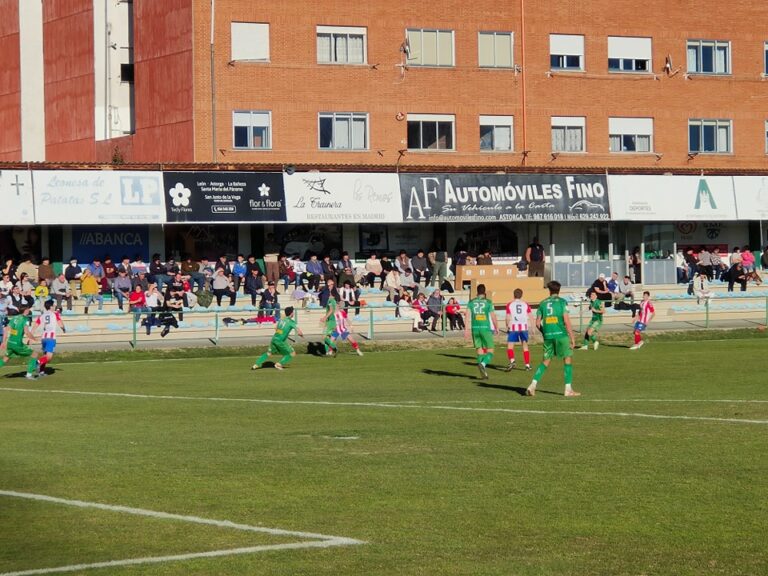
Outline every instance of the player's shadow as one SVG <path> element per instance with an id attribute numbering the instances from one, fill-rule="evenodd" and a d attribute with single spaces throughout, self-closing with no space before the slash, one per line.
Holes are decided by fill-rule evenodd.
<path id="1" fill-rule="evenodd" d="M 446 353 L 445 353 L 441 353 L 438 355 L 450 358 L 463 359 L 469 359 L 473 357 L 469 355 L 454 354 Z"/>
<path id="2" fill-rule="evenodd" d="M 24 379 L 26 376 L 26 371 L 19 371 L 21 372 L 16 372 L 7 374 L 3 377 L 5 378 L 16 379 Z"/>
<path id="3" fill-rule="evenodd" d="M 462 373 L 452 372 L 441 370 L 428 369 L 424 369 L 421 371 L 425 374 L 434 376 L 451 377 L 464 378 L 469 379 L 473 379 L 476 377 Z"/>
<path id="4" fill-rule="evenodd" d="M 504 385 L 482 382 L 477 384 L 478 387 L 488 388 L 495 389 L 503 390 L 517 393 L 522 396 L 525 396 L 526 392 L 526 387 L 512 386 Z"/>
<path id="5" fill-rule="evenodd" d="M 315 356 L 326 356 L 325 346 L 322 342 L 307 342 L 307 354 Z"/>

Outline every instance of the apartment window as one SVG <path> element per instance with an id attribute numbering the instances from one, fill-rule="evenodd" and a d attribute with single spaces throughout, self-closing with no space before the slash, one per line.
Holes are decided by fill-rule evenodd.
<path id="1" fill-rule="evenodd" d="M 633 37 L 614 37 L 608 36 L 608 67 L 610 72 L 648 72 L 652 70 L 651 62 L 652 48 L 651 38 Z"/>
<path id="2" fill-rule="evenodd" d="M 408 29 L 406 33 L 407 39 L 407 64 L 417 66 L 454 66 L 454 34 L 452 30 Z"/>
<path id="3" fill-rule="evenodd" d="M 480 118 L 480 151 L 509 151 L 513 150 L 513 116 L 494 116 L 482 115 Z"/>
<path id="4" fill-rule="evenodd" d="M 345 27 L 317 26 L 317 63 L 350 64 L 364 64 L 367 60 L 367 33 L 365 27 Z"/>
<path id="5" fill-rule="evenodd" d="M 552 149 L 553 152 L 585 152 L 585 117 L 551 117 Z"/>
<path id="6" fill-rule="evenodd" d="M 368 115 L 364 113 L 319 113 L 319 148 L 326 150 L 366 150 L 368 146 Z"/>
<path id="7" fill-rule="evenodd" d="M 764 45 L 764 73 L 767 77 L 768 75 L 768 43 L 767 41 Z"/>
<path id="8" fill-rule="evenodd" d="M 584 70 L 584 35 L 577 35 L 550 34 L 550 61 L 551 69 L 556 70 Z"/>
<path id="9" fill-rule="evenodd" d="M 644 153 L 653 151 L 653 118 L 609 118 L 609 130 L 610 152 L 627 152 Z"/>
<path id="10" fill-rule="evenodd" d="M 696 40 L 689 40 L 687 44 L 687 56 L 688 64 L 687 69 L 689 73 L 714 74 L 730 74 L 730 43 L 726 41 Z"/>
<path id="11" fill-rule="evenodd" d="M 689 122 L 689 152 L 696 153 L 730 153 L 732 149 L 732 134 L 731 121 L 722 119 L 691 119 Z"/>
<path id="12" fill-rule="evenodd" d="M 421 114 L 408 114 L 407 121 L 407 145 L 409 150 L 454 150 L 455 115 Z"/>
<path id="13" fill-rule="evenodd" d="M 480 32 L 478 36 L 479 58 L 479 67 L 502 68 L 512 68 L 513 64 L 513 34 L 510 32 Z"/>
<path id="14" fill-rule="evenodd" d="M 271 148 L 271 113 L 268 111 L 235 111 L 233 114 L 233 140 L 235 149 L 243 149 L 262 150 Z"/>
<path id="15" fill-rule="evenodd" d="M 231 60 L 236 61 L 269 61 L 269 24 L 265 23 L 237 22 L 231 22 Z"/>
<path id="16" fill-rule="evenodd" d="M 768 121 L 766 121 L 765 126 L 765 150 L 768 155 Z"/>

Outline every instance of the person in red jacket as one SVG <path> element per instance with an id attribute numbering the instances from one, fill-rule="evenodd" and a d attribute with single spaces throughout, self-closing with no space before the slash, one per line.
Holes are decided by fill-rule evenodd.
<path id="1" fill-rule="evenodd" d="M 463 316 L 460 311 L 460 306 L 458 302 L 455 298 L 451 297 L 446 304 L 446 312 L 449 322 L 451 330 L 464 330 L 464 321 Z"/>

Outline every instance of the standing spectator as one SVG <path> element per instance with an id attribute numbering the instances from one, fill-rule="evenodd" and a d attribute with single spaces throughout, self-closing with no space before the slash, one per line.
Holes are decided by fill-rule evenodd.
<path id="1" fill-rule="evenodd" d="M 16 266 L 14 263 L 13 259 L 7 259 L 4 266 L 2 271 L 4 275 L 8 275 L 13 283 L 17 280 L 16 273 Z"/>
<path id="2" fill-rule="evenodd" d="M 83 271 L 83 269 L 79 266 L 76 258 L 72 257 L 70 260 L 69 265 L 64 272 L 67 280 L 70 284 L 70 288 L 73 294 L 77 297 L 77 291 Z"/>
<path id="3" fill-rule="evenodd" d="M 62 310 L 62 301 L 66 301 L 68 311 L 72 311 L 72 295 L 70 285 L 63 273 L 60 273 L 53 281 L 51 287 L 52 294 L 56 304 L 56 309 L 60 311 Z"/>
<path id="4" fill-rule="evenodd" d="M 276 283 L 280 280 L 279 265 L 279 260 L 280 246 L 276 241 L 273 233 L 268 233 L 265 240 L 264 247 L 264 261 L 266 269 L 266 273 L 267 281 Z"/>
<path id="5" fill-rule="evenodd" d="M 705 275 L 707 279 L 711 281 L 713 276 L 713 269 L 712 258 L 710 253 L 706 246 L 703 246 L 700 251 L 698 257 L 698 272 Z"/>
<path id="6" fill-rule="evenodd" d="M 449 321 L 450 329 L 453 330 L 465 330 L 464 320 L 459 303 L 455 298 L 450 297 L 446 305 L 446 315 Z"/>
<path id="7" fill-rule="evenodd" d="M 323 278 L 323 270 L 322 265 L 318 260 L 316 254 L 312 254 L 306 266 L 307 282 L 309 290 L 318 291 L 321 279 Z"/>
<path id="8" fill-rule="evenodd" d="M 640 250 L 640 246 L 636 246 L 633 250 L 630 256 L 630 264 L 632 273 L 633 283 L 642 283 L 641 272 L 641 265 L 643 257 Z"/>
<path id="9" fill-rule="evenodd" d="M 49 287 L 55 278 L 56 275 L 48 257 L 43 257 L 37 271 L 39 280 L 43 279 L 47 280 Z"/>
<path id="10" fill-rule="evenodd" d="M 768 246 L 766 246 L 761 256 L 761 263 L 763 270 L 768 271 Z"/>
<path id="11" fill-rule="evenodd" d="M 545 269 L 546 257 L 545 251 L 543 245 L 539 243 L 538 237 L 534 237 L 525 252 L 524 257 L 528 267 L 528 277 L 543 277 Z"/>
<path id="12" fill-rule="evenodd" d="M 268 282 L 267 290 L 263 291 L 259 308 L 259 315 L 263 317 L 264 315 L 269 316 L 274 316 L 275 320 L 280 320 L 280 306 L 274 282 Z"/>
<path id="13" fill-rule="evenodd" d="M 748 245 L 744 245 L 741 251 L 742 262 L 744 269 L 747 273 L 754 272 L 755 268 L 755 257 L 752 253 Z"/>
<path id="14" fill-rule="evenodd" d="M 156 253 L 152 255 L 152 260 L 149 266 L 149 280 L 157 285 L 158 291 L 162 293 L 164 285 L 170 282 L 171 278 L 166 267 L 161 261 L 160 255 Z"/>
<path id="15" fill-rule="evenodd" d="M 417 285 L 420 283 L 422 278 L 424 278 L 424 282 L 425 288 L 429 283 L 432 273 L 429 267 L 429 264 L 424 252 L 422 249 L 418 249 L 417 253 L 411 260 L 411 265 L 413 272 L 414 279 Z"/>
<path id="16" fill-rule="evenodd" d="M 430 286 L 433 286 L 437 280 L 437 288 L 441 289 L 447 277 L 448 269 L 447 259 L 448 261 L 447 251 L 443 249 L 439 243 L 436 243 L 428 255 L 428 260 L 432 268 L 432 276 L 430 280 Z"/>
<path id="17" fill-rule="evenodd" d="M 326 254 L 323 258 L 321 263 L 322 271 L 322 277 L 324 282 L 327 283 L 330 279 L 336 282 L 337 278 L 337 271 L 334 264 L 331 261 L 330 255 Z"/>
<path id="18" fill-rule="evenodd" d="M 747 290 L 747 274 L 741 261 L 737 261 L 730 269 L 728 273 L 728 292 L 733 292 L 734 283 L 740 284 L 742 293 Z"/>
<path id="19" fill-rule="evenodd" d="M 234 286 L 234 291 L 237 293 L 244 284 L 248 270 L 245 258 L 242 254 L 238 254 L 235 261 L 232 264 L 232 275 Z M 255 258 L 254 263 L 255 265 Z"/>
<path id="20" fill-rule="evenodd" d="M 245 280 L 245 294 L 251 296 L 251 305 L 256 306 L 256 299 L 260 296 L 264 289 L 262 277 L 258 268 L 258 266 L 250 269 L 250 273 Z"/>
<path id="21" fill-rule="evenodd" d="M 98 309 L 100 312 L 103 308 L 103 298 L 100 291 L 100 285 L 95 276 L 91 273 L 90 269 L 85 269 L 82 274 L 81 285 L 81 293 L 85 300 L 84 307 L 84 313 L 88 314 L 90 304 L 94 302 L 98 302 Z"/>
<path id="22" fill-rule="evenodd" d="M 688 284 L 688 267 L 686 263 L 684 254 L 682 249 L 678 249 L 675 255 L 675 261 L 677 276 L 677 284 Z"/>
<path id="23" fill-rule="evenodd" d="M 123 310 L 123 303 L 127 298 L 130 302 L 130 298 L 132 289 L 132 283 L 125 270 L 120 269 L 117 278 L 114 279 L 113 288 L 117 301 L 119 310 Z"/>
<path id="24" fill-rule="evenodd" d="M 212 283 L 213 292 L 217 302 L 217 306 L 221 306 L 222 297 L 226 296 L 230 299 L 229 304 L 230 306 L 234 306 L 236 301 L 236 294 L 233 289 L 233 285 L 230 277 L 226 275 L 225 267 L 218 267 Z"/>
<path id="25" fill-rule="evenodd" d="M 381 262 L 377 258 L 376 253 L 371 253 L 365 264 L 366 278 L 366 284 L 372 288 L 373 288 L 376 277 L 380 278 L 380 286 L 382 290 L 386 279 L 386 273 L 384 273 Z"/>

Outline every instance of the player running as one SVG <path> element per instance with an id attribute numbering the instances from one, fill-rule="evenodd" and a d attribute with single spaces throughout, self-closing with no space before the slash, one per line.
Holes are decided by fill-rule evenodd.
<path id="1" fill-rule="evenodd" d="M 529 317 L 532 311 L 530 306 L 526 302 L 522 300 L 523 291 L 518 288 L 513 291 L 514 300 L 508 303 L 506 310 L 506 326 L 508 333 L 507 353 L 509 361 L 506 371 L 512 371 L 515 367 L 515 353 L 514 348 L 516 343 L 522 343 L 523 354 L 526 370 L 531 370 L 530 361 L 529 342 Z"/>
<path id="2" fill-rule="evenodd" d="M 54 310 L 54 300 L 49 300 L 44 303 L 44 312 L 34 321 L 34 333 L 40 326 L 42 329 L 42 337 L 41 342 L 43 355 L 39 358 L 39 375 L 42 376 L 46 375 L 45 367 L 49 363 L 53 356 L 57 341 L 57 330 L 61 328 L 62 334 L 67 332 L 59 311 Z"/>
<path id="3" fill-rule="evenodd" d="M 251 369 L 254 370 L 261 368 L 264 362 L 273 354 L 282 354 L 282 358 L 273 366 L 279 370 L 283 370 L 285 366 L 297 354 L 289 342 L 289 338 L 291 331 L 295 330 L 300 337 L 303 337 L 303 333 L 293 318 L 294 308 L 289 306 L 284 310 L 284 317 L 277 322 L 275 332 L 271 340 L 268 350 L 258 358 Z"/>
<path id="4" fill-rule="evenodd" d="M 629 350 L 636 350 L 640 348 L 644 345 L 644 341 L 642 338 L 642 334 L 646 329 L 648 325 L 655 315 L 655 309 L 650 299 L 650 291 L 644 291 L 642 301 L 640 305 L 640 309 L 638 313 L 637 320 L 634 325 L 634 345 L 630 346 Z"/>
<path id="5" fill-rule="evenodd" d="M 556 356 L 564 361 L 565 397 L 580 397 L 580 393 L 572 390 L 572 354 L 575 342 L 570 319 L 567 308 L 567 301 L 559 296 L 561 285 L 558 281 L 551 281 L 546 285 L 551 295 L 541 302 L 536 314 L 536 325 L 543 335 L 543 359 L 536 371 L 533 379 L 526 391 L 526 396 L 535 396 L 537 384 L 550 364 L 552 358 Z"/>
<path id="6" fill-rule="evenodd" d="M 361 351 L 358 343 L 351 334 L 351 325 L 348 316 L 347 309 L 337 308 L 335 314 L 336 326 L 334 330 L 331 334 L 331 338 L 335 341 L 340 338 L 343 341 L 348 341 L 352 347 L 359 356 L 363 356 L 363 352 Z"/>
<path id="7" fill-rule="evenodd" d="M 599 342 L 597 339 L 597 333 L 602 325 L 605 311 L 604 302 L 597 298 L 597 294 L 593 289 L 589 295 L 590 300 L 589 309 L 592 313 L 592 317 L 589 323 L 584 336 L 583 344 L 580 349 L 583 350 L 588 350 L 589 341 L 593 342 L 594 350 L 598 350 Z"/>
<path id="8" fill-rule="evenodd" d="M 11 357 L 29 357 L 26 375 L 26 379 L 36 379 L 38 376 L 38 353 L 25 344 L 23 340 L 25 336 L 32 342 L 36 340 L 28 324 L 28 318 L 31 311 L 31 307 L 21 307 L 18 311 L 13 309 L 8 310 L 9 316 L 4 331 L 3 341 L 0 345 L 0 351 L 4 357 L 0 361 L 0 367 L 5 366 Z"/>
<path id="9" fill-rule="evenodd" d="M 328 280 L 330 292 L 326 306 L 324 315 L 321 321 L 324 325 L 324 343 L 326 356 L 333 356 L 338 352 L 338 348 L 335 343 L 333 334 L 337 331 L 337 320 L 336 313 L 338 308 L 337 303 L 333 293 L 333 285 L 331 280 Z"/>
<path id="10" fill-rule="evenodd" d="M 493 303 L 486 298 L 486 288 L 484 284 L 478 284 L 476 291 L 476 297 L 468 302 L 466 311 L 462 312 L 466 318 L 464 334 L 467 339 L 469 335 L 468 331 L 471 324 L 473 344 L 476 349 L 478 366 L 482 379 L 488 379 L 488 374 L 486 368 L 492 360 L 494 351 L 494 335 L 498 332 Z"/>

